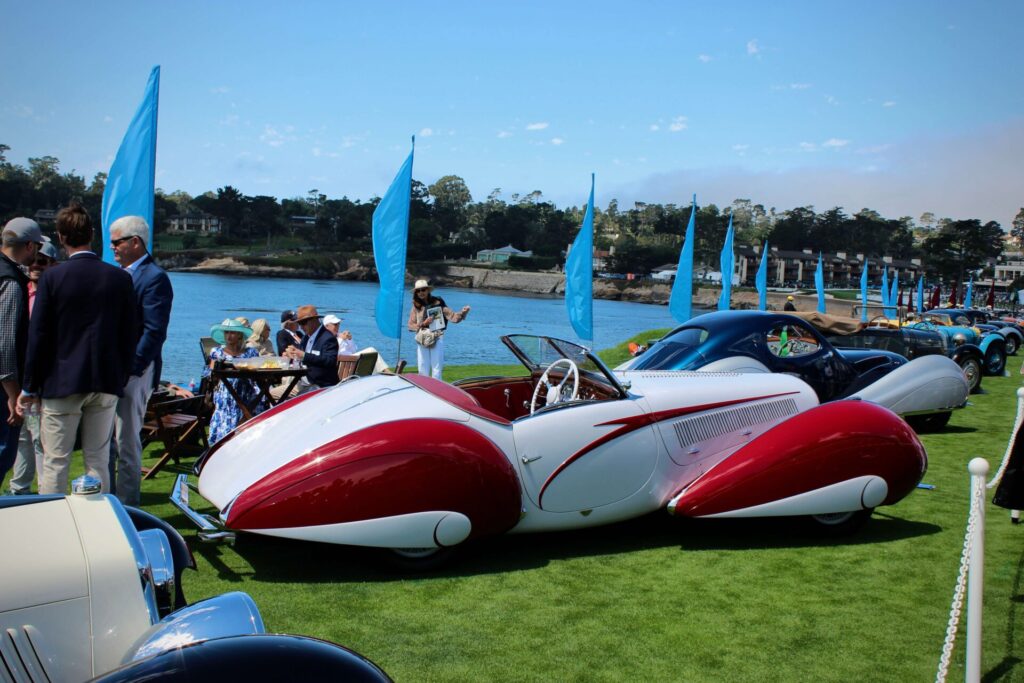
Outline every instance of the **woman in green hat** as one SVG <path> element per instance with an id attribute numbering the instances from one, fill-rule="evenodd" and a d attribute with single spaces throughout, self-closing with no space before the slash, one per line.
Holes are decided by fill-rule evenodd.
<path id="1" fill-rule="evenodd" d="M 257 388 L 251 381 L 238 378 L 224 380 L 217 387 L 213 395 L 214 411 L 210 424 L 209 442 L 211 446 L 232 431 L 244 416 L 241 409 L 223 382 L 231 382 L 233 387 L 251 409 L 252 414 L 258 414 L 267 408 L 263 401 L 257 402 L 259 395 Z M 253 334 L 253 330 L 243 324 L 241 320 L 230 318 L 211 328 L 210 336 L 222 345 L 213 349 L 210 355 L 210 369 L 218 361 L 232 361 L 259 357 L 259 350 L 245 346 L 245 340 Z"/>

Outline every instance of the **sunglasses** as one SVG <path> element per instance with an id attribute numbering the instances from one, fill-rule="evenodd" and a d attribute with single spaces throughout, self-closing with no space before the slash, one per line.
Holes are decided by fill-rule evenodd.
<path id="1" fill-rule="evenodd" d="M 45 256 L 39 255 L 35 258 L 34 265 L 41 266 L 48 266 L 55 263 L 54 259 Z"/>
<path id="2" fill-rule="evenodd" d="M 129 237 L 124 237 L 117 239 L 111 240 L 110 245 L 113 247 L 117 247 L 122 243 L 126 241 L 130 240 L 134 238 L 134 236 L 127 236 Z"/>

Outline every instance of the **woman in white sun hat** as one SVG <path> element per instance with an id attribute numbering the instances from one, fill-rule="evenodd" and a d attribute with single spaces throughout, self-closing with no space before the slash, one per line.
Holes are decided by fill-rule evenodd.
<path id="1" fill-rule="evenodd" d="M 441 380 L 444 361 L 444 332 L 449 322 L 458 323 L 464 320 L 470 310 L 470 306 L 465 306 L 457 312 L 448 307 L 443 299 L 432 294 L 432 289 L 426 279 L 419 279 L 414 284 L 412 306 L 407 328 L 416 334 L 418 373 Z"/>

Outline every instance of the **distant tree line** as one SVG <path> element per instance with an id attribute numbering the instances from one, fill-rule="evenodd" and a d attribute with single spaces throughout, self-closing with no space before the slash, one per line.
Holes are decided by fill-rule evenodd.
<path id="1" fill-rule="evenodd" d="M 939 219 L 927 212 L 916 222 L 910 217 L 890 219 L 867 207 L 849 216 L 840 206 L 817 214 L 811 205 L 778 212 L 746 199 L 737 199 L 727 208 L 710 204 L 696 207 L 695 261 L 716 265 L 732 213 L 737 245 L 765 243 L 783 250 L 863 253 L 870 257 L 921 258 L 931 272 L 949 279 L 962 277 L 966 272 L 979 270 L 1002 253 L 1004 231 L 997 221 Z M 409 255 L 415 260 L 468 258 L 481 249 L 511 246 L 535 253 L 528 266 L 547 267 L 562 264 L 566 248 L 581 225 L 585 207 L 558 208 L 539 192 L 506 195 L 497 187 L 482 201 L 474 201 L 464 180 L 448 174 L 429 186 L 413 180 L 409 233 Z M 354 253 L 372 252 L 371 232 L 372 214 L 380 200 L 331 199 L 314 188 L 304 196 L 280 199 L 266 195 L 249 196 L 227 185 L 194 197 L 180 190 L 168 193 L 158 189 L 155 200 L 155 231 L 165 232 L 170 217 L 195 211 L 220 217 L 223 231 L 215 238 L 218 244 L 271 244 L 283 236 L 315 248 Z M 623 210 L 614 198 L 605 209 L 595 208 L 595 248 L 614 251 L 607 268 L 616 272 L 644 272 L 677 259 L 692 206 L 638 202 Z M 76 198 L 98 219 L 106 175 L 98 172 L 89 184 L 74 171 L 61 174 L 57 157 L 29 158 L 27 168 L 7 161 L 8 146 L 0 144 L 0 219 L 57 208 Z M 1024 239 L 1024 207 L 1013 222 L 1011 234 Z"/>

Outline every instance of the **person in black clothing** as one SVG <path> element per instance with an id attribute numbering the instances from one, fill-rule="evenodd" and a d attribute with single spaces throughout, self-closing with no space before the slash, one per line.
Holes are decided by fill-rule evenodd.
<path id="1" fill-rule="evenodd" d="M 15 461 L 22 419 L 17 414 L 16 402 L 21 389 L 27 345 L 29 313 L 28 306 L 28 277 L 23 268 L 33 263 L 44 240 L 38 224 L 33 220 L 21 217 L 12 219 L 4 226 L 0 251 L 0 381 L 3 385 L 6 400 L 0 401 L 0 480 L 4 477 Z"/>
<path id="2" fill-rule="evenodd" d="M 301 347 L 304 342 L 305 336 L 299 329 L 295 312 L 291 310 L 287 310 L 281 313 L 281 321 L 282 329 L 277 332 L 276 339 L 276 348 L 278 356 L 283 356 L 286 349 L 292 345 Z"/>
<path id="3" fill-rule="evenodd" d="M 790 294 L 787 298 L 786 304 L 784 306 L 784 311 L 795 311 L 797 310 L 794 303 L 794 297 Z"/>
<path id="4" fill-rule="evenodd" d="M 109 449 L 118 398 L 122 396 L 135 360 L 139 332 L 136 322 L 138 305 L 131 275 L 120 268 L 104 263 L 91 249 L 93 230 L 91 219 L 84 208 L 74 202 L 59 212 L 56 221 L 57 234 L 68 256 L 67 262 L 47 271 L 39 280 L 30 323 L 22 391 L 18 405 L 19 414 L 42 400 L 40 431 L 44 451 L 43 472 L 39 474 L 39 493 L 66 493 L 71 458 L 79 431 L 86 472 L 100 480 L 102 493 L 109 492 Z"/>

